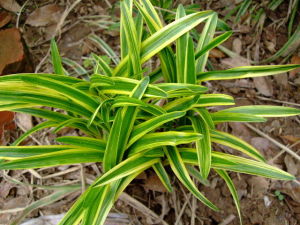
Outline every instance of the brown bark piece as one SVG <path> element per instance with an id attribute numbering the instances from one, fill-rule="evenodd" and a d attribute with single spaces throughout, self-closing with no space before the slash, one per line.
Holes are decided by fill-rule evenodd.
<path id="1" fill-rule="evenodd" d="M 9 29 L 1 30 L 0 33 L 0 75 L 2 75 L 10 73 L 15 73 L 19 71 L 23 63 L 24 65 L 24 58 L 25 58 L 23 45 L 21 39 L 21 35 L 18 29 L 16 28 L 11 28 Z"/>

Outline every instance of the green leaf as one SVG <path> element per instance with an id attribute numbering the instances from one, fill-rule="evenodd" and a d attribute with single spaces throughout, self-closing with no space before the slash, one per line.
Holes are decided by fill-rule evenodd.
<path id="1" fill-rule="evenodd" d="M 177 39 L 176 44 L 176 64 L 177 78 L 177 82 L 182 83 L 188 83 L 195 84 L 196 82 L 196 77 L 195 62 L 194 57 L 195 59 L 194 50 L 194 44 L 192 39 L 189 34 L 188 32 Z M 177 9 L 176 20 L 180 19 L 186 15 L 184 7 L 180 4 Z"/>
<path id="2" fill-rule="evenodd" d="M 43 129 L 56 126 L 59 123 L 52 121 L 46 121 L 44 122 L 43 122 L 35 126 L 29 130 L 27 131 L 15 140 L 11 145 L 14 146 L 18 145 L 28 137 L 32 134 Z"/>
<path id="3" fill-rule="evenodd" d="M 68 211 L 61 221 L 60 220 L 59 225 L 76 225 L 80 224 L 81 221 L 84 214 L 84 210 L 83 206 L 85 198 L 90 194 L 92 194 L 89 192 L 93 191 L 91 188 L 88 188 L 76 201 Z M 95 192 L 98 190 L 96 189 L 94 189 L 94 193 Z M 74 216 L 75 215 L 77 216 Z"/>
<path id="4" fill-rule="evenodd" d="M 192 108 L 197 102 L 199 98 L 199 96 L 190 96 L 192 97 L 188 97 L 180 98 L 170 102 L 164 106 L 164 108 L 167 112 L 178 111 L 186 111 Z"/>
<path id="5" fill-rule="evenodd" d="M 256 116 L 267 117 L 282 117 L 299 115 L 300 113 L 300 109 L 288 107 L 279 106 L 263 105 L 250 105 L 248 106 L 242 106 L 230 108 L 220 111 L 218 112 L 235 113 L 239 113 L 248 114 Z"/>
<path id="6" fill-rule="evenodd" d="M 212 168 L 217 169 L 221 169 L 226 170 L 242 173 L 260 176 L 280 180 L 294 180 L 295 177 L 288 173 L 284 171 L 273 166 L 271 166 L 263 162 L 256 161 L 224 153 L 216 152 L 212 151 Z M 196 165 L 198 164 L 197 157 L 196 149 L 192 149 L 182 148 L 180 152 L 184 162 Z"/>
<path id="7" fill-rule="evenodd" d="M 176 176 L 189 191 L 197 198 L 203 203 L 212 209 L 216 211 L 220 210 L 212 203 L 200 192 L 199 191 L 196 186 L 191 179 L 186 168 L 182 159 L 176 147 L 168 147 L 165 149 L 165 153 L 169 161 L 171 167 Z"/>
<path id="8" fill-rule="evenodd" d="M 203 118 L 199 116 L 195 117 L 189 117 L 190 121 L 191 120 L 194 131 L 195 132 L 203 134 L 203 138 L 199 140 L 196 141 L 197 156 L 198 160 L 198 165 L 200 169 L 200 173 L 203 178 L 207 179 L 208 176 L 210 171 L 211 163 L 211 153 L 212 149 L 211 145 L 210 130 L 208 125 L 204 119 L 203 121 Z"/>
<path id="9" fill-rule="evenodd" d="M 144 19 L 148 27 L 151 34 L 153 34 L 163 28 L 162 24 L 158 15 L 153 6 L 149 0 L 140 0 L 141 4 L 140 4 L 136 1 L 134 1 L 138 9 L 143 16 Z M 161 70 L 164 77 L 165 81 L 170 82 L 175 82 L 176 75 L 175 72 L 176 74 L 175 68 L 176 70 L 175 60 L 174 56 L 173 51 L 170 47 L 166 47 L 168 48 L 163 49 L 158 53 L 159 55 L 160 60 L 161 64 Z"/>
<path id="10" fill-rule="evenodd" d="M 197 13 L 191 14 L 180 19 L 175 21 L 161 29 L 152 35 L 142 43 L 141 48 L 141 63 L 145 62 L 170 44 L 182 35 L 184 34 L 212 15 L 212 11 L 204 11 Z M 114 69 L 114 76 L 120 76 L 125 73 L 126 63 L 128 60 L 128 56 Z"/>
<path id="11" fill-rule="evenodd" d="M 64 75 L 64 69 L 62 65 L 61 59 L 58 49 L 57 45 L 54 39 L 51 39 L 51 45 L 50 45 L 52 61 L 54 72 L 56 74 Z"/>
<path id="12" fill-rule="evenodd" d="M 228 134 L 228 133 L 215 130 L 213 131 L 211 131 L 211 133 L 212 141 L 216 143 L 221 144 L 240 151 L 251 157 L 260 161 L 266 162 L 264 158 L 259 151 L 249 144 L 241 139 L 235 136 Z"/>
<path id="13" fill-rule="evenodd" d="M 106 149 L 104 155 L 104 160 L 103 165 L 106 172 L 116 165 L 122 160 L 127 144 L 130 134 L 132 130 L 136 115 L 137 114 L 136 107 L 131 106 L 129 107 L 125 107 L 119 109 L 113 123 L 108 139 Z M 142 98 L 148 86 L 150 80 L 149 77 L 144 77 L 136 86 L 131 93 L 130 97 L 138 99 Z"/>
<path id="14" fill-rule="evenodd" d="M 185 112 L 172 112 L 170 113 L 162 114 L 162 115 L 155 117 L 140 124 L 134 127 L 134 128 L 131 134 L 129 142 L 127 146 L 127 148 L 137 141 L 139 139 L 149 132 L 153 131 L 157 128 L 158 128 L 162 125 L 170 121 L 172 121 L 181 117 L 185 115 Z"/>
<path id="15" fill-rule="evenodd" d="M 56 166 L 63 165 L 80 163 L 97 162 L 101 162 L 103 158 L 103 154 L 100 150 L 84 149 L 71 149 L 67 150 L 64 150 L 33 156 L 0 163 L 0 169 L 23 169 L 36 168 Z"/>
<path id="16" fill-rule="evenodd" d="M 300 33 L 300 25 L 298 25 L 297 28 L 291 37 L 285 43 L 282 47 L 282 48 L 277 51 L 276 52 L 274 55 L 266 59 L 261 61 L 261 63 L 267 63 L 275 60 L 282 56 L 287 56 L 289 55 L 296 50 L 295 46 L 298 46 Z"/>
<path id="17" fill-rule="evenodd" d="M 26 83 L 27 83 L 31 84 L 35 86 L 41 86 L 48 89 L 55 91 L 71 99 L 75 102 L 87 108 L 88 109 L 95 110 L 98 106 L 98 102 L 93 98 L 89 95 L 77 89 L 65 84 L 64 83 L 40 77 L 37 77 L 25 76 L 20 79 Z"/>
<path id="18" fill-rule="evenodd" d="M 247 11 L 251 4 L 252 0 L 244 0 L 241 4 L 236 16 L 235 21 L 235 23 L 238 23 L 240 21 L 241 17 L 245 15 Z"/>
<path id="19" fill-rule="evenodd" d="M 43 154 L 56 152 L 66 150 L 74 149 L 75 147 L 76 146 L 60 145 L 52 145 L 48 146 L 0 146 L 0 158 L 3 159 L 12 160 L 21 158 L 34 156 Z"/>
<path id="20" fill-rule="evenodd" d="M 114 167 L 112 168 L 100 177 L 93 185 L 95 187 L 104 185 L 110 183 L 114 181 L 130 175 L 139 171 L 144 170 L 145 170 L 150 167 L 154 164 L 158 162 L 159 162 L 160 158 L 143 157 L 143 154 L 134 154 L 136 155 L 132 156 L 118 164 Z"/>
<path id="21" fill-rule="evenodd" d="M 94 150 L 103 151 L 103 153 L 106 147 L 106 142 L 102 140 L 94 138 L 87 137 L 69 136 L 64 136 L 56 138 L 56 141 L 74 146 L 85 148 L 96 149 Z"/>
<path id="22" fill-rule="evenodd" d="M 232 180 L 228 174 L 225 170 L 215 170 L 226 183 L 233 198 L 240 220 L 240 224 L 242 225 L 242 217 L 241 213 L 240 206 L 239 196 L 234 184 Z"/>
<path id="23" fill-rule="evenodd" d="M 168 98 L 180 97 L 184 96 L 188 96 L 205 93 L 208 89 L 207 87 L 200 85 L 192 84 L 174 83 L 159 83 L 154 85 L 157 87 L 158 87 L 168 93 Z"/>
<path id="24" fill-rule="evenodd" d="M 168 174 L 165 169 L 161 161 L 158 161 L 160 162 L 154 164 L 152 167 L 162 183 L 169 192 L 172 192 L 173 191 L 172 187 Z"/>
<path id="25" fill-rule="evenodd" d="M 111 47 L 103 40 L 99 37 L 94 34 L 93 34 L 89 36 L 89 39 L 93 41 L 95 43 L 96 43 L 99 48 L 107 54 L 116 65 L 120 62 L 120 60 L 119 58 Z"/>
<path id="26" fill-rule="evenodd" d="M 215 31 L 217 25 L 218 19 L 217 13 L 213 13 L 208 19 L 206 22 L 200 37 L 196 50 L 198 52 L 202 50 L 206 46 L 210 43 L 213 38 Z M 204 71 L 207 61 L 209 52 L 207 50 L 206 52 L 202 54 L 202 56 L 197 57 L 196 62 L 196 71 L 197 73 L 202 72 Z"/>
<path id="27" fill-rule="evenodd" d="M 133 144 L 130 149 L 130 155 L 140 152 L 144 150 L 158 147 L 163 146 L 173 146 L 181 144 L 185 144 L 189 143 L 194 142 L 202 138 L 202 135 L 198 133 L 187 132 L 167 131 L 165 132 L 159 132 L 147 134 L 145 135 Z"/>
<path id="28" fill-rule="evenodd" d="M 132 12 L 130 7 L 128 6 L 133 3 L 132 2 L 131 0 L 120 1 L 121 15 L 121 21 L 124 32 L 126 37 L 126 41 L 128 46 L 128 51 L 130 60 L 128 64 L 128 65 L 132 65 L 133 70 L 133 74 L 127 74 L 127 77 L 135 77 L 138 79 L 142 78 L 141 77 L 141 72 L 142 72 L 140 56 L 140 47 L 141 47 L 139 39 L 137 33 L 133 18 L 132 17 Z M 125 2 L 127 1 L 128 3 Z"/>
<path id="29" fill-rule="evenodd" d="M 102 70 L 104 74 L 111 77 L 112 75 L 112 69 L 110 67 L 102 58 L 95 54 L 92 54 L 92 56 L 95 60 L 98 68 L 99 67 Z"/>
<path id="30" fill-rule="evenodd" d="M 84 210 L 84 214 L 82 219 L 81 224 L 86 224 L 95 225 L 97 219 L 99 215 L 99 212 L 103 206 L 107 193 L 109 193 L 109 185 L 102 187 L 96 187 L 98 188 L 93 187 L 84 200 L 83 205 Z M 97 204 L 93 203 L 97 202 Z"/>
<path id="31" fill-rule="evenodd" d="M 225 94 L 201 94 L 199 98 L 197 102 L 198 103 L 195 103 L 193 107 L 206 107 L 210 106 L 227 105 L 235 105 L 233 97 Z"/>
<path id="32" fill-rule="evenodd" d="M 81 65 L 74 61 L 68 58 L 62 58 L 62 63 L 68 66 L 74 70 L 79 76 L 82 75 L 88 74 L 87 70 L 81 66 Z"/>
<path id="33" fill-rule="evenodd" d="M 109 77 L 98 75 L 94 75 L 91 77 L 92 87 L 96 87 L 102 92 L 100 93 L 109 94 L 117 94 L 130 95 L 132 91 L 136 86 L 139 82 L 138 80 L 128 78 L 118 77 Z M 149 84 L 146 91 L 145 90 L 145 97 L 150 97 L 163 98 L 167 97 L 167 93 L 158 87 L 157 87 L 153 85 Z"/>
<path id="34" fill-rule="evenodd" d="M 267 120 L 261 117 L 249 114 L 241 113 L 225 112 L 223 111 L 219 111 L 215 113 L 211 113 L 212 121 L 213 119 L 214 123 L 233 122 L 264 122 Z"/>
<path id="35" fill-rule="evenodd" d="M 278 74 L 292 70 L 300 67 L 300 65 L 296 65 L 290 64 L 292 65 L 279 65 L 257 66 L 250 66 L 238 67 L 227 70 L 219 71 L 212 71 L 200 73 L 197 75 L 199 83 L 200 82 L 208 80 L 218 80 L 237 79 L 255 77 L 265 76 Z"/>
<path id="36" fill-rule="evenodd" d="M 213 39 L 210 43 L 205 46 L 203 46 L 200 50 L 196 52 L 195 56 L 195 60 L 196 59 L 198 60 L 200 57 L 201 56 L 208 52 L 219 45 L 226 41 L 233 33 L 232 31 L 228 31 L 220 35 Z"/>
<path id="37" fill-rule="evenodd" d="M 193 108 L 193 112 L 194 110 L 207 124 L 209 128 L 209 129 L 213 130 L 215 129 L 215 125 L 212 119 L 211 115 L 207 109 L 205 108 Z"/>

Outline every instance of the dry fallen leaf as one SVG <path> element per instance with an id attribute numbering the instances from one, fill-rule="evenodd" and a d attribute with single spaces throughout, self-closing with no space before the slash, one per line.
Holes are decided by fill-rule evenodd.
<path id="1" fill-rule="evenodd" d="M 291 174 L 295 176 L 296 176 L 298 172 L 298 168 L 300 166 L 296 164 L 294 160 L 291 156 L 287 154 L 284 159 L 284 162 L 287 168 L 287 171 Z"/>
<path id="2" fill-rule="evenodd" d="M 1 28 L 11 21 L 12 18 L 10 13 L 3 11 L 1 12 L 0 13 L 0 28 Z"/>
<path id="3" fill-rule="evenodd" d="M 224 58 L 225 56 L 225 54 L 221 51 L 215 48 L 215 49 L 210 50 L 209 55 L 209 57 L 214 58 Z"/>
<path id="4" fill-rule="evenodd" d="M 55 4 L 50 4 L 39 8 L 38 8 L 31 13 L 26 20 L 25 24 L 29 24 L 29 25 L 38 27 L 39 26 L 45 26 L 53 24 L 56 24 L 60 19 L 63 11 L 62 7 L 59 6 Z"/>
<path id="5" fill-rule="evenodd" d="M 32 116 L 28 114 L 16 113 L 16 119 L 18 123 L 18 126 L 22 126 L 20 127 L 23 128 L 27 131 L 30 130 L 33 126 L 32 120 Z"/>
<path id="6" fill-rule="evenodd" d="M 253 78 L 253 79 L 255 86 L 256 90 L 257 89 L 259 93 L 265 96 L 267 96 L 269 97 L 273 95 L 273 87 L 270 81 L 271 80 L 265 77 L 257 77 Z"/>
<path id="7" fill-rule="evenodd" d="M 2 145 L 6 144 L 4 138 L 4 131 L 6 130 L 10 130 L 15 128 L 15 125 L 13 121 L 14 119 L 14 113 L 12 112 L 7 111 L 3 111 L 1 112 L 0 113 L 0 144 L 2 144 Z"/>
<path id="8" fill-rule="evenodd" d="M 17 72 L 16 70 L 18 66 L 18 63 L 23 61 L 24 57 L 24 51 L 23 46 L 21 40 L 21 36 L 19 30 L 15 28 L 11 28 L 9 29 L 1 30 L 0 33 L 0 53 L 1 51 L 0 58 L 0 75 L 6 73 L 12 73 Z"/>
<path id="9" fill-rule="evenodd" d="M 269 180 L 265 179 L 267 178 L 259 177 L 252 177 L 246 181 L 253 189 L 253 193 L 255 197 L 256 196 L 260 198 L 263 198 L 264 194 L 267 193 L 269 186 Z"/>
<path id="10" fill-rule="evenodd" d="M 242 42 L 239 38 L 235 38 L 233 41 L 232 46 L 232 50 L 236 53 L 240 55 L 240 54 L 242 50 Z"/>
<path id="11" fill-rule="evenodd" d="M 155 174 L 151 174 L 145 181 L 144 188 L 147 190 L 149 190 L 161 192 L 167 192 L 166 188 L 164 186 L 157 175 Z"/>
<path id="12" fill-rule="evenodd" d="M 245 58 L 241 56 L 235 56 L 237 57 L 230 58 L 226 58 L 222 60 L 221 59 L 221 63 L 225 65 L 229 68 L 244 66 L 250 66 L 249 60 L 248 60 Z"/>
<path id="13" fill-rule="evenodd" d="M 300 57 L 298 55 L 294 55 L 291 59 L 291 64 L 300 64 Z M 293 77 L 298 73 L 300 72 L 300 68 L 290 71 L 290 75 Z"/>
<path id="14" fill-rule="evenodd" d="M 14 0 L 0 0 L 0 6 L 7 10 L 8 11 L 16 13 L 20 11 L 21 10 L 21 6 Z"/>
<path id="15" fill-rule="evenodd" d="M 283 185 L 282 184 L 282 189 L 280 189 L 280 191 L 288 195 L 295 201 L 299 203 L 300 203 L 300 184 L 296 182 L 288 182 Z"/>
<path id="16" fill-rule="evenodd" d="M 271 143 L 268 139 L 261 137 L 253 137 L 251 140 L 250 144 L 262 153 L 267 159 L 271 158 L 272 154 L 272 150 L 271 150 L 274 146 L 273 147 Z"/>

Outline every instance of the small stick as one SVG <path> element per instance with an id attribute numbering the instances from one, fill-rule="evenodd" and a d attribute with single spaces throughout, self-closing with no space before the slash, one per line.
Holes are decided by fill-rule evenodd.
<path id="1" fill-rule="evenodd" d="M 182 207 L 176 220 L 175 225 L 178 225 L 179 224 L 184 211 L 185 210 L 188 203 L 190 199 L 190 195 L 191 197 L 190 193 L 187 200 L 186 198 L 186 200 Z"/>
<path id="2" fill-rule="evenodd" d="M 285 150 L 281 150 L 278 154 L 271 159 L 270 162 L 273 162 L 285 152 Z M 300 140 L 297 141 L 291 145 L 287 147 L 291 148 L 299 144 L 300 142 Z"/>
<path id="3" fill-rule="evenodd" d="M 257 98 L 262 100 L 274 102 L 278 103 L 287 104 L 291 105 L 298 106 L 300 107 L 300 104 L 295 103 L 286 101 L 277 100 L 264 97 L 258 96 L 257 97 Z"/>
<path id="4" fill-rule="evenodd" d="M 80 169 L 80 167 L 73 167 L 66 170 L 62 171 L 61 171 L 57 173 L 48 175 L 47 176 L 43 176 L 42 179 L 47 179 L 63 175 L 69 173 L 76 171 Z"/>
<path id="5" fill-rule="evenodd" d="M 293 151 L 289 148 L 272 138 L 258 129 L 248 123 L 245 123 L 245 125 L 253 131 L 265 138 L 272 142 L 272 143 L 276 145 L 295 158 L 300 161 L 300 156 L 298 155 Z"/>
<path id="6" fill-rule="evenodd" d="M 86 189 L 86 178 L 84 169 L 84 165 L 82 162 L 80 165 L 81 173 L 81 178 L 82 188 L 82 192 L 83 194 Z"/>

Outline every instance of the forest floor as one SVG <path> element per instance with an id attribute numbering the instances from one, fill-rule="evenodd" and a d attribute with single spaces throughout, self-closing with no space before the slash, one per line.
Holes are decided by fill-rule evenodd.
<path id="1" fill-rule="evenodd" d="M 0 73 L 29 72 L 52 72 L 49 46 L 51 37 L 56 37 L 61 55 L 82 65 L 86 70 L 90 70 L 89 54 L 94 52 L 100 55 L 105 55 L 98 43 L 91 40 L 90 35 L 96 34 L 115 50 L 119 52 L 119 36 L 118 27 L 119 9 L 115 1 L 109 0 L 100 1 L 96 0 L 37 0 L 33 1 L 15 0 L 0 0 L 0 47 L 5 45 L 1 38 L 6 29 L 18 27 L 26 50 L 18 46 L 12 46 L 8 53 L 18 51 L 27 58 L 16 72 L 14 67 L 1 71 L 6 66 L 0 53 Z M 276 181 L 258 177 L 234 173 L 230 174 L 237 188 L 241 203 L 243 225 L 300 225 L 300 162 L 285 151 L 279 143 L 297 154 L 300 152 L 300 117 L 270 119 L 264 123 L 248 125 L 237 123 L 230 123 L 217 127 L 240 137 L 255 146 L 265 157 L 269 163 L 283 169 L 296 176 L 299 180 L 291 182 Z M 274 10 L 268 8 L 269 1 L 253 1 L 248 11 L 242 13 L 238 19 L 237 13 L 229 14 L 241 1 L 237 0 L 203 0 L 199 1 L 177 0 L 174 5 L 180 3 L 187 5 L 192 3 L 200 5 L 200 10 L 212 9 L 219 13 L 220 18 L 226 18 L 234 33 L 230 39 L 223 44 L 226 49 L 214 49 L 209 56 L 212 68 L 220 70 L 240 66 L 253 65 L 277 54 L 277 58 L 271 60 L 268 64 L 300 63 L 300 32 L 296 25 L 300 23 L 300 5 L 296 12 L 291 34 L 295 33 L 295 40 L 290 43 L 282 54 L 279 50 L 290 40 L 289 25 L 293 9 L 299 1 L 284 1 Z M 220 212 L 214 212 L 197 201 L 173 176 L 174 192 L 169 194 L 152 171 L 147 171 L 134 180 L 120 199 L 116 203 L 108 223 L 116 225 L 127 224 L 141 225 L 155 224 L 238 225 L 239 221 L 234 204 L 226 185 L 216 174 L 211 173 L 208 186 L 199 185 L 199 189 L 220 208 Z M 44 205 L 28 214 L 26 218 L 32 218 L 49 215 L 58 215 L 66 212 L 80 194 L 80 190 L 64 197 L 53 203 L 46 197 L 53 192 L 34 187 L 30 184 L 50 186 L 85 182 L 89 185 L 100 173 L 97 164 L 90 164 L 63 166 L 54 168 L 18 171 L 1 171 L 0 178 L 0 224 L 9 224 L 24 215 L 24 208 L 44 197 Z M 212 93 L 225 93 L 235 97 L 237 105 L 267 104 L 300 107 L 300 71 L 293 71 L 276 76 L 248 79 L 231 80 L 219 82 L 210 82 L 206 84 Z M 23 132 L 40 122 L 35 118 L 16 114 L 16 127 L 7 125 L 2 140 L 2 144 L 10 143 Z M 52 132 L 43 131 L 34 135 L 23 144 L 48 144 L 53 142 L 55 136 Z M 74 129 L 63 129 L 57 135 L 78 135 Z M 232 150 L 221 146 L 213 146 L 218 150 L 231 153 Z M 265 13 L 257 19 L 252 16 L 262 8 Z M 71 75 L 76 75 L 76 69 L 66 66 Z M 248 12 L 253 6 L 253 13 Z M 4 117 L 0 117 L 0 124 Z M 24 184 L 17 184 L 20 180 Z M 14 38 L 18 34 L 12 34 Z"/>

